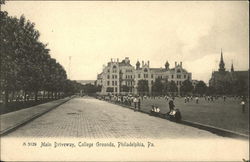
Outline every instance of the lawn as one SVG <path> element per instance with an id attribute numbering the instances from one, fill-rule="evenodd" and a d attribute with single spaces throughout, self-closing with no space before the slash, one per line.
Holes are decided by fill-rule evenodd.
<path id="1" fill-rule="evenodd" d="M 203 124 L 217 127 L 237 132 L 244 134 L 249 134 L 249 106 L 247 101 L 245 112 L 246 113 L 242 113 L 242 111 L 239 99 L 229 98 L 228 97 L 225 103 L 221 98 L 212 102 L 207 102 L 204 98 L 200 98 L 198 104 L 195 103 L 195 100 L 191 101 L 188 103 L 184 103 L 184 98 L 175 98 L 174 102 L 176 107 L 180 110 L 182 115 L 182 119 Z M 169 111 L 168 103 L 169 102 L 162 98 L 158 98 L 154 99 L 149 98 L 142 101 L 141 106 L 141 110 L 148 112 L 151 110 L 151 105 L 156 105 L 160 108 L 162 113 L 165 113 Z"/>

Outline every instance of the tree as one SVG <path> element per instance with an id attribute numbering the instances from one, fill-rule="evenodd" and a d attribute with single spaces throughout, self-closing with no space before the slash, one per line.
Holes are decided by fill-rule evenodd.
<path id="1" fill-rule="evenodd" d="M 91 95 L 95 94 L 97 91 L 97 86 L 93 85 L 89 83 L 89 84 L 84 85 L 83 88 L 83 89 L 86 94 Z"/>
<path id="2" fill-rule="evenodd" d="M 231 90 L 232 88 L 232 93 L 236 95 L 243 95 L 247 96 L 248 94 L 249 84 L 246 80 L 246 79 L 243 78 L 239 78 L 233 82 L 232 85 Z"/>
<path id="3" fill-rule="evenodd" d="M 207 90 L 207 85 L 203 82 L 205 81 L 199 81 L 196 85 L 194 89 L 194 92 L 200 95 L 204 95 L 205 94 Z"/>
<path id="4" fill-rule="evenodd" d="M 161 95 L 164 89 L 164 86 L 161 79 L 159 78 L 157 78 L 153 84 L 152 87 L 152 92 L 155 94 Z"/>
<path id="5" fill-rule="evenodd" d="M 188 80 L 184 80 L 186 81 L 183 81 L 181 87 L 180 88 L 181 92 L 183 92 L 185 94 L 192 92 L 193 88 L 192 82 Z"/>
<path id="6" fill-rule="evenodd" d="M 210 86 L 209 86 L 206 91 L 206 95 L 214 95 L 216 91 L 214 87 Z"/>
<path id="7" fill-rule="evenodd" d="M 5 5 L 5 0 L 0 0 L 0 13 L 1 11 L 1 7 L 4 3 Z"/>
<path id="8" fill-rule="evenodd" d="M 232 93 L 232 85 L 233 87 L 232 82 L 226 80 L 224 81 L 218 81 L 217 84 L 216 90 L 215 88 L 217 94 L 224 95 L 228 95 Z"/>
<path id="9" fill-rule="evenodd" d="M 105 91 L 110 92 L 114 92 L 114 88 L 112 87 L 107 87 L 107 90 Z"/>
<path id="10" fill-rule="evenodd" d="M 169 86 L 169 92 L 173 92 L 171 93 L 176 92 L 178 91 L 178 89 L 176 83 L 174 81 L 170 81 Z"/>
<path id="11" fill-rule="evenodd" d="M 9 94 L 11 93 L 13 97 L 16 92 L 23 93 L 26 101 L 26 94 L 28 93 L 34 96 L 36 102 L 37 100 L 39 91 L 43 91 L 43 95 L 47 91 L 48 97 L 57 98 L 62 94 L 69 95 L 78 92 L 81 87 L 78 82 L 67 80 L 66 70 L 54 59 L 50 57 L 50 50 L 46 48 L 47 45 L 39 41 L 40 34 L 35 28 L 35 24 L 26 19 L 23 15 L 19 18 L 8 16 L 8 12 L 4 12 L 0 11 L 0 27 L 1 25 L 0 40 L 1 47 L 0 50 L 0 84 L 1 94 L 4 93 L 5 97 L 5 104 L 9 103 Z M 1 5 L 5 1 L 0 1 Z"/>
<path id="12" fill-rule="evenodd" d="M 122 85 L 121 90 L 122 88 L 122 92 L 129 92 L 129 87 L 126 85 Z"/>
<path id="13" fill-rule="evenodd" d="M 146 80 L 139 80 L 138 83 L 138 87 L 137 88 L 139 93 L 142 94 L 148 93 L 149 91 L 148 81 Z"/>

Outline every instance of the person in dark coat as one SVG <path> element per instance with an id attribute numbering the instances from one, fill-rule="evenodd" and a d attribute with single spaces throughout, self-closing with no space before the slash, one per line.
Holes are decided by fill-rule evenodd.
<path id="1" fill-rule="evenodd" d="M 169 103 L 169 107 L 170 111 L 171 112 L 174 108 L 175 107 L 173 99 L 170 99 Z"/>

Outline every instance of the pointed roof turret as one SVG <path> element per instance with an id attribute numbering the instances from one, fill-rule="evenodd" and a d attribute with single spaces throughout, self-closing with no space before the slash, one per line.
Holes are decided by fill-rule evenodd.
<path id="1" fill-rule="evenodd" d="M 137 69 L 141 68 L 140 67 L 140 63 L 137 59 L 136 68 Z"/>
<path id="2" fill-rule="evenodd" d="M 224 72 L 225 70 L 225 64 L 223 58 L 223 53 L 221 48 L 221 56 L 219 66 L 219 70 L 220 72 Z"/>
<path id="3" fill-rule="evenodd" d="M 169 62 L 167 60 L 165 64 L 165 69 L 168 70 L 169 70 Z"/>

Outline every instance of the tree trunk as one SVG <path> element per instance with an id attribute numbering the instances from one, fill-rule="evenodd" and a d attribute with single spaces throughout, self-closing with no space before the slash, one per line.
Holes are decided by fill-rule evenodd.
<path id="1" fill-rule="evenodd" d="M 12 91 L 11 101 L 12 103 L 15 97 L 15 91 Z"/>
<path id="2" fill-rule="evenodd" d="M 35 91 L 35 102 L 37 102 L 38 96 L 38 91 Z"/>
<path id="3" fill-rule="evenodd" d="M 27 99 L 27 94 L 25 90 L 24 93 L 24 103 Z"/>
<path id="4" fill-rule="evenodd" d="M 56 92 L 55 95 L 56 95 L 56 99 L 58 99 L 58 92 Z"/>
<path id="5" fill-rule="evenodd" d="M 51 92 L 47 91 L 47 96 L 49 100 L 50 98 L 50 93 Z"/>
<path id="6" fill-rule="evenodd" d="M 45 96 L 45 90 L 43 90 L 42 100 L 44 100 Z"/>
<path id="7" fill-rule="evenodd" d="M 5 102 L 4 100 L 6 106 L 7 104 L 8 106 L 9 93 L 9 91 L 7 90 L 5 90 Z"/>

